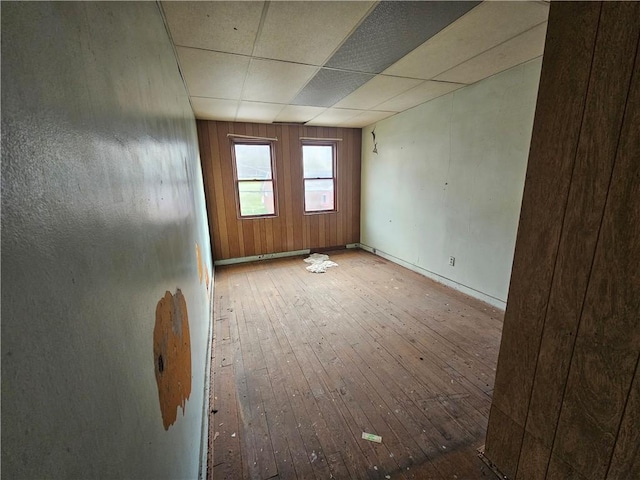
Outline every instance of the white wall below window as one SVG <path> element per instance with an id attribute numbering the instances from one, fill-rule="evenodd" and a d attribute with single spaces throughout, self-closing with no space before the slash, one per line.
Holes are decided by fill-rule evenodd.
<path id="1" fill-rule="evenodd" d="M 406 266 L 504 309 L 507 297 L 541 66 L 539 58 L 421 105 L 363 129 L 362 176 L 361 243 Z M 374 127 L 378 154 L 372 152 L 374 147 L 371 133 Z M 455 257 L 455 266 L 449 266 L 449 256 Z"/>

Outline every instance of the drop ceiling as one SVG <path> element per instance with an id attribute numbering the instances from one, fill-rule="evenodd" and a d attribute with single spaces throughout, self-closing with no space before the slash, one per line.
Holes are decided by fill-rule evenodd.
<path id="1" fill-rule="evenodd" d="M 326 126 L 363 127 L 542 55 L 549 7 L 547 1 L 418 1 L 371 2 L 367 1 L 271 1 L 201 2 L 161 2 L 167 25 L 196 118 L 232 121 L 298 123 Z"/>

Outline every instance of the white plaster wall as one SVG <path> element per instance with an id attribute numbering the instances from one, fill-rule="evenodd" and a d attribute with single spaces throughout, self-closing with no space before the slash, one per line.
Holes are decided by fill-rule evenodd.
<path id="1" fill-rule="evenodd" d="M 361 243 L 404 265 L 500 307 L 506 302 L 540 74 L 541 59 L 536 59 L 477 83 L 433 100 L 363 129 Z M 378 154 L 374 154 L 371 131 L 375 128 Z M 449 256 L 455 256 L 455 266 L 449 266 Z"/>
<path id="2" fill-rule="evenodd" d="M 194 244 L 198 242 L 210 272 L 212 267 L 195 123 L 158 6 L 154 3 L 11 2 L 2 6 L 2 478 L 60 478 L 181 479 L 198 477 L 210 317 L 209 293 L 199 279 Z M 192 356 L 192 391 L 184 412 L 168 430 L 164 430 L 154 370 L 153 339 L 156 304 L 167 290 L 173 292 L 182 288 L 188 306 Z"/>

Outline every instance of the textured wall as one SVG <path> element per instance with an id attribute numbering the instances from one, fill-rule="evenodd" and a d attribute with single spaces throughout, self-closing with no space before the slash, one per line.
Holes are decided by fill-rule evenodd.
<path id="1" fill-rule="evenodd" d="M 213 231 L 214 254 L 215 260 L 253 256 L 272 253 L 340 246 L 359 242 L 360 214 L 360 185 L 361 135 L 359 129 L 296 126 L 207 121 L 198 121 L 199 140 L 202 157 L 209 216 Z M 231 143 L 227 133 L 278 138 L 274 145 L 276 185 L 279 210 L 277 218 L 238 219 L 235 186 L 231 155 Z M 301 137 L 341 138 L 337 143 L 337 211 L 330 213 L 304 215 L 304 204 Z"/>
<path id="2" fill-rule="evenodd" d="M 486 454 L 510 479 L 640 479 L 640 375 L 638 371 L 640 343 L 640 131 L 640 2 L 552 2 L 517 240 L 486 444 Z"/>
<path id="3" fill-rule="evenodd" d="M 210 310 L 205 274 L 211 271 L 211 257 L 197 142 L 196 127 L 157 4 L 153 3 L 2 3 L 2 474 L 8 478 L 194 478 L 198 474 Z M 176 293 L 180 288 L 188 310 L 189 329 L 174 330 L 184 344 L 190 337 L 191 390 L 174 423 L 165 430 L 161 408 L 156 370 L 168 371 L 170 365 L 159 366 L 153 350 L 157 307 L 167 292 Z"/>
<path id="4" fill-rule="evenodd" d="M 404 265 L 504 309 L 509 281 L 541 63 L 539 58 L 384 120 L 363 130 L 361 241 Z M 372 131 L 375 127 L 378 154 L 373 153 Z M 449 256 L 455 257 L 455 266 L 448 266 Z"/>

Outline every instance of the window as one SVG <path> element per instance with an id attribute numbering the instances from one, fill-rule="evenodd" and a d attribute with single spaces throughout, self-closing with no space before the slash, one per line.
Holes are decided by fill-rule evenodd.
<path id="1" fill-rule="evenodd" d="M 304 189 L 304 203 L 305 213 L 329 212 L 335 211 L 336 197 L 335 179 L 336 147 L 335 143 L 304 143 L 302 146 Z"/>
<path id="2" fill-rule="evenodd" d="M 273 160 L 273 145 L 269 142 L 233 142 L 233 152 L 234 168 L 239 217 L 253 217 L 276 216 L 276 208 Z"/>

